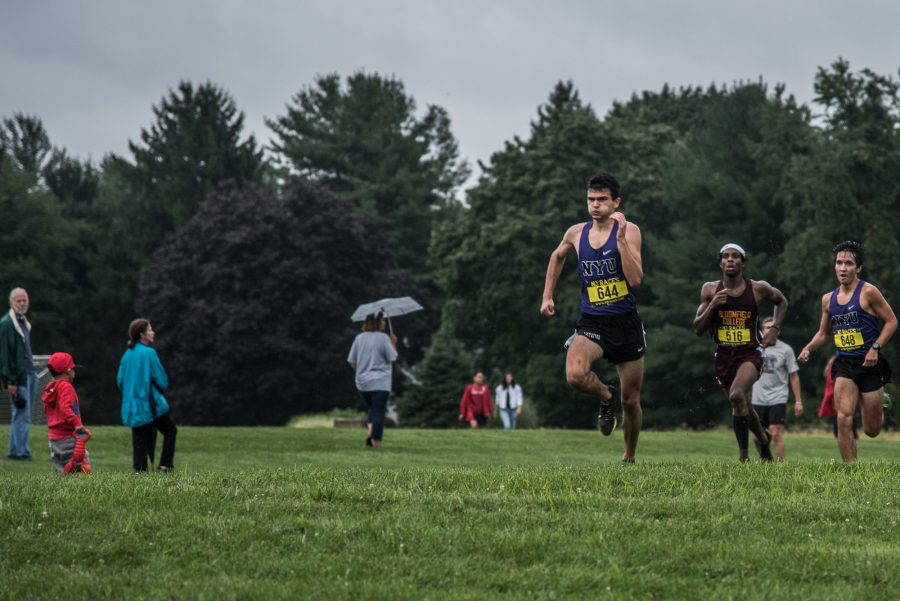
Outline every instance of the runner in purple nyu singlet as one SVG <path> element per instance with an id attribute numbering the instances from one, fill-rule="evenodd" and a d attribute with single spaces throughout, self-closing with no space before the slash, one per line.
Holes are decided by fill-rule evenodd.
<path id="1" fill-rule="evenodd" d="M 618 223 L 614 222 L 608 240 L 599 248 L 593 248 L 590 243 L 589 236 L 593 222 L 589 221 L 584 226 L 580 237 L 578 250 L 579 264 L 579 274 L 582 285 L 582 294 L 581 305 L 582 313 L 590 315 L 620 315 L 636 311 L 635 297 L 629 287 L 621 267 L 621 257 L 617 244 L 616 238 L 619 227 Z"/>

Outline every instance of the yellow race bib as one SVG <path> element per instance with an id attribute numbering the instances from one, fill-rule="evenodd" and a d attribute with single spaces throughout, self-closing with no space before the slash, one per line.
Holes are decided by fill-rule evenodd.
<path id="1" fill-rule="evenodd" d="M 861 348 L 863 345 L 863 337 L 861 333 L 858 329 L 845 329 L 834 333 L 834 340 L 836 347 L 842 350 L 853 350 Z"/>
<path id="2" fill-rule="evenodd" d="M 613 277 L 612 279 L 595 281 L 590 283 L 587 288 L 588 300 L 595 305 L 604 305 L 609 304 L 623 300 L 628 294 L 627 281 Z"/>
<path id="3" fill-rule="evenodd" d="M 751 334 L 749 329 L 745 328 L 718 328 L 717 333 L 717 342 L 721 344 L 726 344 L 739 345 L 751 343 Z"/>

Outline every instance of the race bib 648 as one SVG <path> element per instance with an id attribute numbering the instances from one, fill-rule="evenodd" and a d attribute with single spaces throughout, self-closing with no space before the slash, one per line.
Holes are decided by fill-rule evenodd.
<path id="1" fill-rule="evenodd" d="M 857 329 L 845 329 L 834 332 L 834 342 L 837 347 L 842 350 L 854 350 L 863 347 L 863 338 L 861 332 Z"/>

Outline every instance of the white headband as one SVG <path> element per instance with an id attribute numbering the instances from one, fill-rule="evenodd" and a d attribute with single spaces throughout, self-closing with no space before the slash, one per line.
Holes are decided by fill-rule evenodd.
<path id="1" fill-rule="evenodd" d="M 741 255 L 743 259 L 746 259 L 746 253 L 743 248 L 739 245 L 735 243 L 726 243 L 719 251 L 720 257 L 726 250 L 731 249 L 737 250 Z"/>

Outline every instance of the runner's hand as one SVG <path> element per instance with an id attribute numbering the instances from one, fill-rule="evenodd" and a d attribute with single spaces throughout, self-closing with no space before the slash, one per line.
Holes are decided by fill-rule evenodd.
<path id="1" fill-rule="evenodd" d="M 762 346 L 766 348 L 774 346 L 777 341 L 777 333 L 773 327 L 764 335 L 762 342 Z"/>
<path id="2" fill-rule="evenodd" d="M 808 362 L 810 354 L 809 348 L 804 348 L 797 357 L 797 361 L 802 364 L 804 364 Z"/>
<path id="3" fill-rule="evenodd" d="M 555 304 L 553 299 L 543 300 L 540 311 L 541 315 L 547 317 L 551 317 L 555 315 Z"/>
<path id="4" fill-rule="evenodd" d="M 870 348 L 866 354 L 863 363 L 863 367 L 871 367 L 877 364 L 879 357 L 879 353 L 877 350 Z"/>
<path id="5" fill-rule="evenodd" d="M 715 293 L 710 302 L 709 305 L 712 308 L 716 308 L 723 305 L 727 302 L 728 296 L 727 292 L 723 287 L 723 289 Z"/>
<path id="6" fill-rule="evenodd" d="M 609 218 L 619 223 L 619 227 L 617 235 L 617 240 L 624 240 L 627 227 L 628 223 L 623 213 L 616 210 Z"/>
<path id="7" fill-rule="evenodd" d="M 799 417 L 803 415 L 804 408 L 802 403 L 800 400 L 796 400 L 794 404 L 794 412 L 796 417 Z"/>

